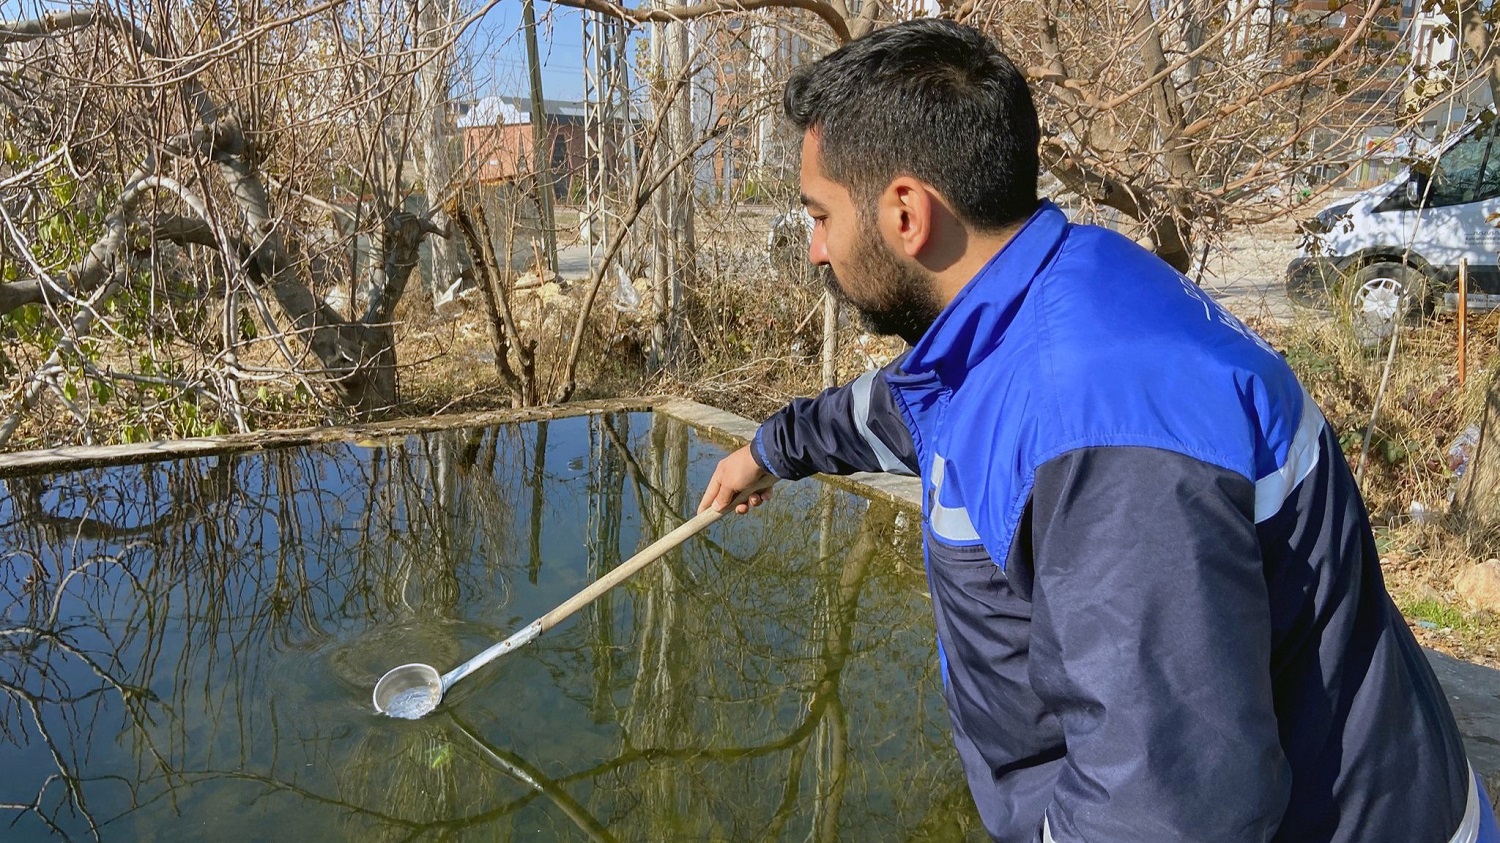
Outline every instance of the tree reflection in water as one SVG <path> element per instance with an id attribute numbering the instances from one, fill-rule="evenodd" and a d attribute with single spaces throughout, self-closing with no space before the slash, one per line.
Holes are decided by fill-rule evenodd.
<path id="1" fill-rule="evenodd" d="M 7 479 L 0 495 L 0 797 L 6 839 L 428 839 L 700 840 L 964 839 L 980 833 L 946 735 L 918 549 L 891 509 L 812 482 L 785 488 L 753 517 L 724 520 L 542 638 L 454 687 L 435 716 L 405 724 L 371 714 L 368 689 L 386 668 L 417 659 L 446 669 L 546 611 L 686 517 L 721 450 L 665 416 L 591 416 L 368 443 L 263 452 Z"/>

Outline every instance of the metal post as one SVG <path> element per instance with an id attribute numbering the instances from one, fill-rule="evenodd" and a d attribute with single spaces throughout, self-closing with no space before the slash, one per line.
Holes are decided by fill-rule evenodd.
<path id="1" fill-rule="evenodd" d="M 1457 376 L 1459 387 L 1463 385 L 1466 379 L 1467 306 L 1467 258 L 1460 260 L 1459 266 L 1457 296 Z"/>
<path id="2" fill-rule="evenodd" d="M 585 104 L 584 128 L 585 146 L 585 195 L 584 218 L 588 223 L 585 228 L 585 240 L 591 261 L 606 250 L 608 241 L 608 226 L 605 216 L 605 195 L 604 174 L 606 170 L 606 158 L 603 61 L 608 49 L 602 42 L 604 22 L 600 13 L 583 11 L 582 37 Z"/>
<path id="3" fill-rule="evenodd" d="M 545 107 L 537 45 L 535 12 L 533 0 L 522 0 L 523 23 L 530 76 L 531 117 L 534 145 L 533 169 L 535 173 L 543 239 L 548 267 L 539 267 L 539 277 L 545 277 L 545 271 L 557 271 L 558 263 L 553 189 L 553 181 L 550 175 L 551 140 Z"/>

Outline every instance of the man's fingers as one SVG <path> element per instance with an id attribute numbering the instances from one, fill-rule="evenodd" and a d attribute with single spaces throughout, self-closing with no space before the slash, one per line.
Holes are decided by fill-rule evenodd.
<path id="1" fill-rule="evenodd" d="M 718 485 L 717 477 L 711 478 L 701 498 L 696 511 L 700 513 L 706 510 L 713 504 Z"/>
<path id="2" fill-rule="evenodd" d="M 731 509 L 742 514 L 770 499 L 771 495 L 769 489 L 761 489 L 741 498 L 741 493 L 771 479 L 754 462 L 747 449 L 742 448 L 720 462 L 707 484 L 698 506 L 699 513 L 710 509 L 721 512 Z"/>
<path id="3" fill-rule="evenodd" d="M 731 505 L 734 501 L 737 491 L 726 484 L 721 483 L 718 487 L 713 502 L 713 507 L 715 510 L 722 511 Z"/>
<path id="4" fill-rule="evenodd" d="M 736 508 L 737 512 L 743 514 L 748 512 L 750 508 L 757 507 L 768 501 L 772 497 L 770 489 L 768 488 L 752 494 L 747 497 L 745 502 L 740 504 Z"/>

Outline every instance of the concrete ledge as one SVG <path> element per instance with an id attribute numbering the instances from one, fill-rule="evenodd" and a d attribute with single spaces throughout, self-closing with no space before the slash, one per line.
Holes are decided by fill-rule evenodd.
<path id="1" fill-rule="evenodd" d="M 758 427 L 758 423 L 713 407 L 681 399 L 671 399 L 653 405 L 652 409 L 678 418 L 724 443 L 737 447 L 749 443 Z M 858 473 L 846 476 L 818 475 L 820 480 L 855 492 L 863 496 L 921 510 L 921 479 L 888 474 Z"/>
<path id="2" fill-rule="evenodd" d="M 605 412 L 649 411 L 655 402 L 651 397 L 571 403 L 564 406 L 490 411 L 426 417 L 414 417 L 359 424 L 253 432 L 240 434 L 104 446 L 71 446 L 5 453 L 0 453 L 0 478 L 4 478 L 127 463 L 140 463 L 225 453 L 368 439 L 385 439 L 436 430 L 542 420 Z"/>
<path id="3" fill-rule="evenodd" d="M 1445 691 L 1464 740 L 1471 764 L 1485 780 L 1492 801 L 1500 801 L 1500 670 L 1460 660 L 1439 652 L 1426 650 L 1427 657 Z"/>
<path id="4" fill-rule="evenodd" d="M 651 404 L 651 410 L 665 413 L 681 420 L 703 431 L 714 435 L 721 440 L 734 440 L 739 446 L 747 443 L 754 435 L 759 425 L 751 420 L 717 408 L 680 398 L 672 398 Z"/>

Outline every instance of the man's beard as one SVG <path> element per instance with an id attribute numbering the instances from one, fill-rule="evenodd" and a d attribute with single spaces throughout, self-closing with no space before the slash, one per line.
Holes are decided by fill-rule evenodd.
<path id="1" fill-rule="evenodd" d="M 867 330 L 878 335 L 896 335 L 913 346 L 931 326 L 942 310 L 933 293 L 931 276 L 902 264 L 878 238 L 872 226 L 862 226 L 856 248 L 846 271 L 849 279 L 855 283 L 864 301 L 856 301 L 842 289 L 831 270 L 825 267 L 823 279 L 826 287 L 836 300 L 848 305 L 858 313 Z"/>

